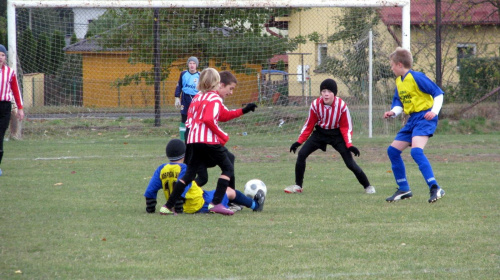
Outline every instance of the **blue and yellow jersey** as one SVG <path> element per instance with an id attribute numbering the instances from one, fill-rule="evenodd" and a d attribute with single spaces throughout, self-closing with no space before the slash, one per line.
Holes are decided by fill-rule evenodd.
<path id="1" fill-rule="evenodd" d="M 186 173 L 187 166 L 183 163 L 167 163 L 159 166 L 154 173 L 145 192 L 144 196 L 150 198 L 156 198 L 158 190 L 163 189 L 166 200 L 167 200 L 172 192 L 174 183 Z M 185 200 L 184 207 L 184 213 L 196 213 L 202 208 L 205 202 L 203 195 L 203 191 L 194 181 L 187 186 L 182 196 Z"/>
<path id="2" fill-rule="evenodd" d="M 431 109 L 434 103 L 434 97 L 435 97 L 444 93 L 438 86 L 427 77 L 424 73 L 411 70 L 406 73 L 405 77 L 399 76 L 396 80 L 396 87 L 391 109 L 397 106 L 403 107 L 405 114 L 409 115 L 416 112 L 419 112 Z"/>

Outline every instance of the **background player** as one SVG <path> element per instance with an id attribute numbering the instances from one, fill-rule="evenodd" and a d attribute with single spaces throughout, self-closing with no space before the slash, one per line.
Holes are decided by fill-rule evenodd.
<path id="1" fill-rule="evenodd" d="M 175 104 L 176 108 L 180 108 L 181 118 L 181 122 L 185 124 L 187 117 L 187 112 L 192 100 L 194 96 L 198 93 L 197 86 L 200 76 L 200 72 L 196 71 L 199 65 L 199 61 L 195 56 L 188 58 L 187 63 L 188 69 L 181 72 L 175 92 Z"/>

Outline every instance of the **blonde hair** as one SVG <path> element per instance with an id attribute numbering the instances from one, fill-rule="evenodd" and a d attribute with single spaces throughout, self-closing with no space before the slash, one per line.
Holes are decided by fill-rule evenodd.
<path id="1" fill-rule="evenodd" d="M 201 72 L 200 77 L 197 87 L 198 90 L 204 93 L 211 91 L 214 91 L 219 89 L 220 83 L 220 76 L 218 72 L 218 71 L 213 68 L 206 68 Z"/>
<path id="2" fill-rule="evenodd" d="M 401 47 L 397 47 L 395 51 L 389 55 L 389 58 L 392 62 L 397 63 L 402 63 L 404 67 L 408 69 L 412 68 L 413 60 L 412 55 L 410 51 Z"/>

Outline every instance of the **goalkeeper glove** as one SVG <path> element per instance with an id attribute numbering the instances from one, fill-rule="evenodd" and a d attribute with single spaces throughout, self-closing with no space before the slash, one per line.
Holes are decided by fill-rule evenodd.
<path id="1" fill-rule="evenodd" d="M 256 110 L 254 109 L 258 107 L 255 103 L 248 103 L 243 109 L 242 107 L 243 114 L 245 114 L 251 111 L 253 112 Z"/>
<path id="2" fill-rule="evenodd" d="M 294 151 L 292 152 L 295 154 L 297 149 L 301 144 L 298 142 L 296 142 L 292 144 L 290 148 L 290 152 Z"/>
<path id="3" fill-rule="evenodd" d="M 354 146 L 352 146 L 347 149 L 354 154 L 354 155 L 359 157 L 360 155 L 360 151 Z"/>

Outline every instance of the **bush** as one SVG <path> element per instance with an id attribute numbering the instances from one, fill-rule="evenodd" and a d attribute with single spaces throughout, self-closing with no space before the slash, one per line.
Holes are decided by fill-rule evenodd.
<path id="1" fill-rule="evenodd" d="M 462 60 L 459 72 L 460 79 L 458 92 L 454 98 L 456 102 L 471 102 L 475 101 L 500 85 L 500 58 L 468 58 Z"/>

